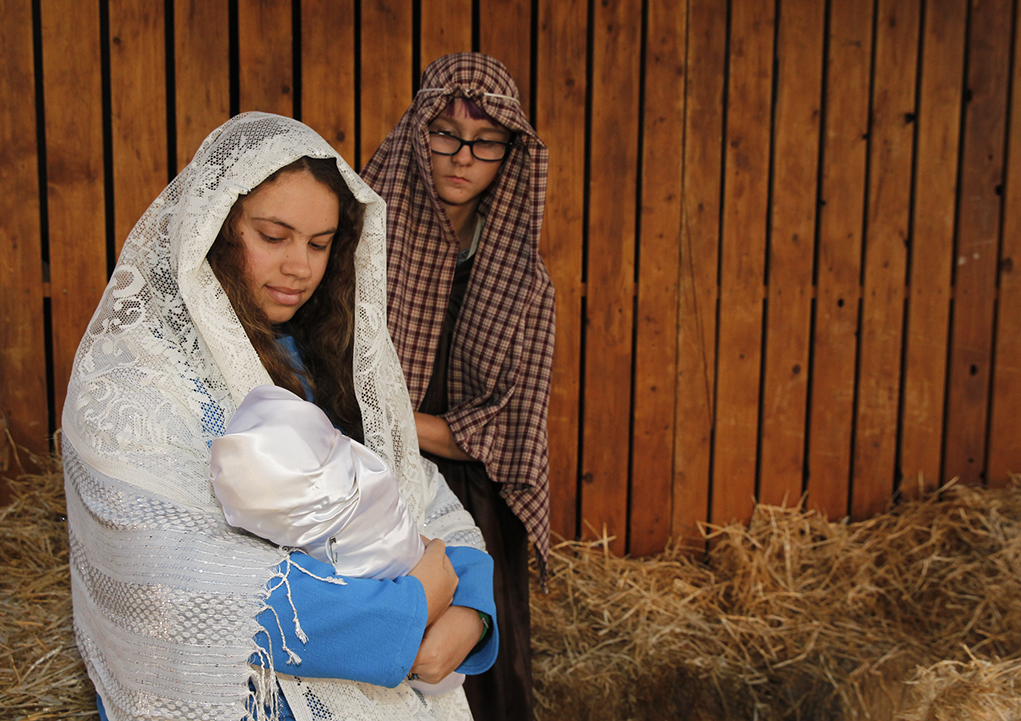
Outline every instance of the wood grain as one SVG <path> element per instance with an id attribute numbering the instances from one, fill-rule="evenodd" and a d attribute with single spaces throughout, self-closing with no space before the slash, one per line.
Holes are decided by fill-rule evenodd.
<path id="1" fill-rule="evenodd" d="M 457 52 L 467 52 L 472 50 L 472 24 L 473 4 L 472 0 L 421 0 L 420 47 L 420 65 L 423 70 L 431 62 L 445 55 Z"/>
<path id="2" fill-rule="evenodd" d="M 711 519 L 714 523 L 749 520 L 755 498 L 759 425 L 760 377 L 769 182 L 774 23 L 775 19 L 773 4 L 747 0 L 735 0 L 731 8 L 723 219 L 720 259 L 720 292 L 716 400 L 716 432 Z"/>
<path id="3" fill-rule="evenodd" d="M 359 163 L 364 165 L 400 119 L 412 100 L 412 20 L 411 5 L 400 0 L 381 0 L 373 3 L 363 3 L 361 18 L 361 135 L 359 139 Z"/>
<path id="4" fill-rule="evenodd" d="M 479 50 L 500 60 L 507 68 L 518 87 L 522 109 L 527 115 L 530 110 L 531 72 L 531 0 L 479 0 Z M 641 11 L 639 7 L 635 15 L 623 20 L 629 25 L 639 23 Z"/>
<path id="5" fill-rule="evenodd" d="M 556 333 L 548 426 L 549 430 L 551 531 L 561 537 L 574 539 L 577 533 L 578 515 L 580 397 L 583 279 L 582 261 L 585 224 L 584 213 L 586 140 L 584 130 L 587 91 L 585 35 L 577 30 L 586 24 L 586 3 L 581 0 L 542 0 L 538 7 L 540 30 L 537 49 L 536 130 L 549 149 L 549 171 L 547 197 L 540 250 L 554 285 L 556 297 Z"/>
<path id="6" fill-rule="evenodd" d="M 714 0 L 688 0 L 687 64 L 683 170 L 681 206 L 681 227 L 674 466 L 671 535 L 680 542 L 698 547 L 702 542 L 698 524 L 709 521 L 714 413 L 719 248 L 722 194 L 724 81 L 727 54 L 725 5 Z"/>
<path id="7" fill-rule="evenodd" d="M 634 51 L 640 37 L 641 3 L 636 0 L 609 0 L 595 7 L 592 83 L 592 131 L 595 171 L 588 179 L 590 199 L 589 207 L 585 371 L 585 399 L 583 440 L 582 535 L 586 537 L 612 536 L 611 551 L 622 555 L 626 548 L 628 493 L 628 421 L 631 411 L 632 328 L 635 286 L 634 270 L 638 133 L 638 84 L 633 81 L 639 73 L 639 57 Z"/>
<path id="8" fill-rule="evenodd" d="M 356 128 L 355 17 L 353 0 L 304 0 L 302 6 L 302 28 L 301 51 L 302 75 L 301 120 L 321 134 L 348 163 L 353 165 L 356 153 Z"/>
<path id="9" fill-rule="evenodd" d="M 939 484 L 945 397 L 947 346 L 949 339 L 949 327 L 959 149 L 967 0 L 928 0 L 922 41 L 923 53 L 919 91 L 915 190 L 905 358 L 900 463 L 903 472 L 902 491 L 906 498 L 915 498 Z"/>
<path id="10" fill-rule="evenodd" d="M 1009 16 L 1011 3 L 1001 0 L 971 3 L 968 45 L 967 97 L 961 165 L 950 360 L 943 479 L 959 478 L 970 484 L 985 481 L 986 441 L 992 366 L 993 334 L 1005 145 L 1008 82 L 1010 71 L 1011 26 L 1003 20 Z"/>
<path id="11" fill-rule="evenodd" d="M 256 110 L 294 117 L 294 64 L 292 35 L 293 11 L 291 0 L 238 0 L 238 10 L 239 108 L 241 112 Z"/>
<path id="12" fill-rule="evenodd" d="M 816 314 L 813 339 L 807 493 L 808 506 L 835 520 L 848 514 L 859 316 L 862 241 L 865 204 L 872 42 L 872 0 L 855 0 L 831 4 L 827 66 L 822 174 L 820 194 L 818 254 L 816 277 Z"/>
<path id="13" fill-rule="evenodd" d="M 206 136 L 230 117 L 230 88 L 229 23 L 228 0 L 174 0 L 174 49 L 177 170 L 181 170 L 192 158 Z"/>
<path id="14" fill-rule="evenodd" d="M 146 209 L 164 188 L 169 180 L 168 159 L 164 8 L 164 0 L 119 0 L 110 3 L 110 76 L 114 217 L 114 230 L 117 253 L 121 250 L 129 232 Z"/>
<path id="15" fill-rule="evenodd" d="M 0 217 L 4 218 L 6 241 L 0 270 L 0 383 L 0 419 L 4 419 L 15 443 L 37 453 L 48 452 L 49 414 L 45 373 L 45 339 L 39 184 L 37 148 L 32 5 L 15 0 L 0 0 L 0 45 L 5 49 L 0 55 Z M 0 443 L 0 474 L 15 470 L 13 453 L 4 438 Z M 0 505 L 6 503 L 6 487 L 0 479 Z"/>
<path id="16" fill-rule="evenodd" d="M 1017 80 L 1021 75 L 1021 54 L 1015 51 L 1014 58 L 1007 159 L 1002 236 L 998 279 L 999 295 L 998 299 L 992 401 L 990 421 L 987 484 L 994 487 L 1006 485 L 1011 474 L 1021 475 L 1021 433 L 1018 428 L 1021 415 L 1021 84 Z M 1021 33 L 1021 15 L 1016 15 L 1014 34 L 1015 49 Z"/>
<path id="17" fill-rule="evenodd" d="M 41 4 L 45 116 L 47 190 L 51 295 L 54 405 L 58 426 L 74 355 L 107 282 L 107 243 L 104 183 L 100 18 L 92 5 L 45 0 Z"/>
<path id="18" fill-rule="evenodd" d="M 778 29 L 777 93 L 774 126 L 774 149 L 764 375 L 762 407 L 762 432 L 759 501 L 766 504 L 794 506 L 800 501 L 805 466 L 807 402 L 811 319 L 812 313 L 820 121 L 822 106 L 823 52 L 825 25 L 825 6 L 815 0 L 784 1 Z"/>
<path id="19" fill-rule="evenodd" d="M 869 184 L 856 421 L 856 433 L 851 508 L 854 519 L 866 518 L 884 509 L 893 491 L 897 438 L 911 180 L 916 99 L 915 95 L 920 3 L 916 0 L 880 0 L 875 33 L 875 59 L 869 151 Z"/>
<path id="20" fill-rule="evenodd" d="M 633 454 L 629 554 L 646 556 L 663 548 L 671 536 L 673 514 L 671 506 L 674 456 L 681 221 L 681 194 L 683 167 L 687 0 L 657 0 L 648 4 L 648 33 L 644 58 L 645 95 L 643 112 L 642 187 L 640 250 L 639 257 L 633 421 Z"/>

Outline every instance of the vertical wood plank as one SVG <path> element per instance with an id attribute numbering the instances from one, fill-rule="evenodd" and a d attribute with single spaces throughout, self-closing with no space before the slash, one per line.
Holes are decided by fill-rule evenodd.
<path id="1" fill-rule="evenodd" d="M 723 155 L 723 104 L 726 55 L 727 8 L 715 0 L 688 0 L 686 93 L 682 193 L 680 296 L 677 357 L 675 464 L 673 499 L 672 537 L 693 547 L 702 543 L 698 524 L 709 520 L 710 475 L 714 411 L 718 278 Z"/>
<path id="2" fill-rule="evenodd" d="M 396 0 L 381 0 L 376 2 L 362 4 L 361 19 L 361 136 L 359 140 L 360 157 L 359 164 L 365 164 L 405 112 L 412 100 L 412 4 Z"/>
<path id="3" fill-rule="evenodd" d="M 633 413 L 633 441 L 632 498 L 629 551 L 630 555 L 646 555 L 662 550 L 671 536 L 672 517 L 671 498 L 673 470 L 681 214 L 681 199 L 684 135 L 685 72 L 687 0 L 655 0 L 648 5 L 648 32 L 643 71 L 645 80 L 640 252 Z"/>
<path id="4" fill-rule="evenodd" d="M 759 489 L 760 503 L 794 506 L 800 500 L 805 464 L 805 442 L 817 189 L 825 4 L 816 0 L 784 0 L 779 20 L 776 115 L 774 123 L 774 158 L 768 289 L 766 350 L 762 406 L 762 450 Z"/>
<path id="5" fill-rule="evenodd" d="M 522 109 L 528 115 L 530 106 L 531 78 L 531 0 L 479 0 L 479 50 L 498 59 L 506 66 L 518 87 Z M 628 23 L 639 23 L 641 10 L 639 5 L 634 16 L 626 19 Z M 638 42 L 629 51 L 638 54 Z M 631 80 L 636 83 L 637 75 Z"/>
<path id="6" fill-rule="evenodd" d="M 301 8 L 302 27 L 301 50 L 302 75 L 301 114 L 302 121 L 321 134 L 349 164 L 355 164 L 356 126 L 355 52 L 354 0 L 303 0 Z"/>
<path id="7" fill-rule="evenodd" d="M 74 354 L 107 283 L 106 228 L 105 224 L 100 29 L 99 16 L 94 5 L 43 0 L 41 6 L 45 120 L 47 151 L 47 190 L 54 374 L 54 409 L 59 423 Z"/>
<path id="8" fill-rule="evenodd" d="M 39 454 L 48 450 L 48 408 L 45 378 L 45 341 L 43 311 L 43 281 L 36 123 L 36 100 L 32 9 L 30 4 L 19 0 L 0 0 L 0 44 L 4 49 L 0 54 L 0 217 L 4 218 L 5 250 L 0 259 L 0 360 L 0 417 L 6 419 L 13 441 Z M 6 471 L 5 462 L 13 462 L 13 457 L 0 457 L 0 471 Z M 0 505 L 6 502 L 5 486 L 0 479 Z M 6 440 L 0 440 L 0 449 L 6 445 Z"/>
<path id="9" fill-rule="evenodd" d="M 618 555 L 626 550 L 628 456 L 624 449 L 625 423 L 630 418 L 636 199 L 635 195 L 638 128 L 638 54 L 634 52 L 640 40 L 641 4 L 638 0 L 609 0 L 596 6 L 593 34 L 592 107 L 592 137 L 598 140 L 597 170 L 589 179 L 589 238 L 585 364 L 585 402 L 583 441 L 582 531 L 587 538 L 605 532 L 615 538 L 609 547 Z"/>
<path id="10" fill-rule="evenodd" d="M 457 52 L 472 51 L 472 25 L 473 5 L 472 0 L 421 0 L 420 41 L 420 65 L 423 70 L 428 64 L 442 56 Z"/>
<path id="11" fill-rule="evenodd" d="M 166 93 L 166 48 L 163 0 L 115 0 L 110 2 L 110 78 L 115 242 L 118 255 L 130 230 L 148 206 L 165 187 L 168 177 L 168 161 Z"/>
<path id="12" fill-rule="evenodd" d="M 181 170 L 192 158 L 206 136 L 230 117 L 229 0 L 174 0 L 174 30 L 175 100 L 177 171 Z"/>
<path id="13" fill-rule="evenodd" d="M 864 214 L 872 43 L 873 0 L 851 0 L 830 3 L 829 35 L 821 197 L 818 250 L 816 316 L 814 329 L 809 451 L 808 505 L 832 519 L 848 513 L 859 311 L 862 234 Z"/>
<path id="14" fill-rule="evenodd" d="M 884 509 L 892 493 L 895 467 L 908 233 L 919 26 L 919 0 L 879 0 L 877 21 L 869 170 L 870 174 L 861 327 L 852 506 L 852 516 L 857 519 L 869 517 Z"/>
<path id="15" fill-rule="evenodd" d="M 576 507 L 577 502 L 582 312 L 582 259 L 584 235 L 585 154 L 586 48 L 587 3 L 583 0 L 542 0 L 537 9 L 540 26 L 537 51 L 536 129 L 550 150 L 547 198 L 541 242 L 541 251 L 554 285 L 556 296 L 556 333 L 548 426 L 549 430 L 551 531 L 565 538 L 574 539 L 578 521 Z"/>
<path id="16" fill-rule="evenodd" d="M 901 449 L 902 493 L 908 498 L 917 498 L 921 490 L 931 490 L 939 483 L 949 326 L 956 193 L 967 0 L 927 0 L 922 44 L 923 50 L 918 106 L 917 150 L 904 379 Z"/>
<path id="17" fill-rule="evenodd" d="M 241 112 L 256 110 L 288 116 L 294 116 L 294 65 L 292 35 L 292 0 L 238 0 L 239 107 Z"/>
<path id="18" fill-rule="evenodd" d="M 1011 16 L 1012 3 L 1007 0 L 972 1 L 969 25 L 967 87 L 969 95 L 966 106 L 958 218 L 955 278 L 943 479 L 958 477 L 971 484 L 985 480 L 986 439 L 991 372 L 993 319 L 995 304 L 1004 156 L 1011 28 L 1005 20 Z"/>
<path id="19" fill-rule="evenodd" d="M 1017 50 L 1021 32 L 1021 12 L 1015 17 L 1014 38 L 1015 45 L 1010 112 L 1010 119 L 1005 188 L 1001 254 L 998 277 L 999 293 L 995 344 L 996 348 L 993 380 L 992 407 L 989 435 L 988 485 L 997 487 L 1005 485 L 1011 473 L 1021 475 L 1021 433 L 1017 430 L 1021 414 L 1021 81 L 1021 54 Z"/>
<path id="20" fill-rule="evenodd" d="M 734 0 L 731 9 L 730 48 L 720 285 L 720 311 L 717 372 L 716 431 L 711 519 L 715 524 L 750 518 L 755 494 L 763 306 L 763 292 L 768 204 L 770 134 L 775 4 L 756 0 Z"/>

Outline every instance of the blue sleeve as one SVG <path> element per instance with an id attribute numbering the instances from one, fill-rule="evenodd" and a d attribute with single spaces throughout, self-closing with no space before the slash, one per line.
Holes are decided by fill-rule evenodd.
<path id="1" fill-rule="evenodd" d="M 343 578 L 344 586 L 321 579 L 336 577 L 333 567 L 299 552 L 293 552 L 290 561 L 313 575 L 302 572 L 299 568 L 289 568 L 286 584 L 272 585 L 267 603 L 269 607 L 257 617 L 264 631 L 257 635 L 256 642 L 267 653 L 271 654 L 276 671 L 311 678 L 340 678 L 390 687 L 398 685 L 407 675 L 418 652 L 429 613 L 422 583 L 407 575 L 394 580 Z M 294 623 L 295 612 L 308 641 L 304 643 L 297 638 Z M 283 639 L 289 648 L 301 658 L 300 665 L 292 662 L 284 649 Z M 281 639 L 281 627 L 286 637 Z"/>
<path id="2" fill-rule="evenodd" d="M 464 606 L 486 613 L 493 620 L 489 636 L 468 655 L 457 671 L 470 675 L 479 674 L 489 669 L 496 660 L 499 643 L 498 627 L 493 590 L 493 560 L 487 553 L 470 547 L 452 546 L 445 549 L 458 577 L 458 586 L 453 597 L 453 605 Z"/>

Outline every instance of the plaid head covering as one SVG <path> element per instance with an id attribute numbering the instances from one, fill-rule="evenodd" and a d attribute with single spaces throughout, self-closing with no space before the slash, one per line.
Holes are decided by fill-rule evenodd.
<path id="1" fill-rule="evenodd" d="M 554 339 L 554 303 L 552 283 L 538 251 L 545 199 L 548 153 L 520 107 L 517 89 L 505 67 L 496 59 L 477 53 L 458 53 L 435 60 L 423 71 L 421 88 L 406 113 L 361 172 L 364 179 L 387 202 L 388 298 L 389 329 L 400 358 L 414 407 L 419 408 L 430 381 L 457 260 L 459 241 L 432 182 L 432 156 L 428 141 L 428 126 L 455 97 L 468 98 L 515 135 L 514 144 L 477 209 L 485 220 L 466 296 L 454 332 L 447 379 L 449 411 L 444 415 L 460 448 L 484 463 L 491 479 L 502 484 L 501 494 L 526 527 L 545 566 L 549 547 L 549 507 L 547 418 Z"/>

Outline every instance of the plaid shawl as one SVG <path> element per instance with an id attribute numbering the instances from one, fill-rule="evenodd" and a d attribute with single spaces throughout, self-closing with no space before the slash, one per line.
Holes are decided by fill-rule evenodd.
<path id="1" fill-rule="evenodd" d="M 517 88 L 502 63 L 479 53 L 460 53 L 440 58 L 427 66 L 414 102 L 362 171 L 363 178 L 387 202 L 388 290 L 388 325 L 405 373 L 413 405 L 419 408 L 430 381 L 456 264 L 459 240 L 432 184 L 432 159 L 428 144 L 428 125 L 454 97 L 470 98 L 517 138 L 497 177 L 481 200 L 478 210 L 485 222 L 464 304 L 456 326 L 449 360 L 447 421 L 459 446 L 484 463 L 489 477 L 502 484 L 501 495 L 525 525 L 545 567 L 549 546 L 549 508 L 547 419 L 554 336 L 554 288 L 538 251 L 544 207 L 548 164 L 547 150 L 520 108 Z"/>

